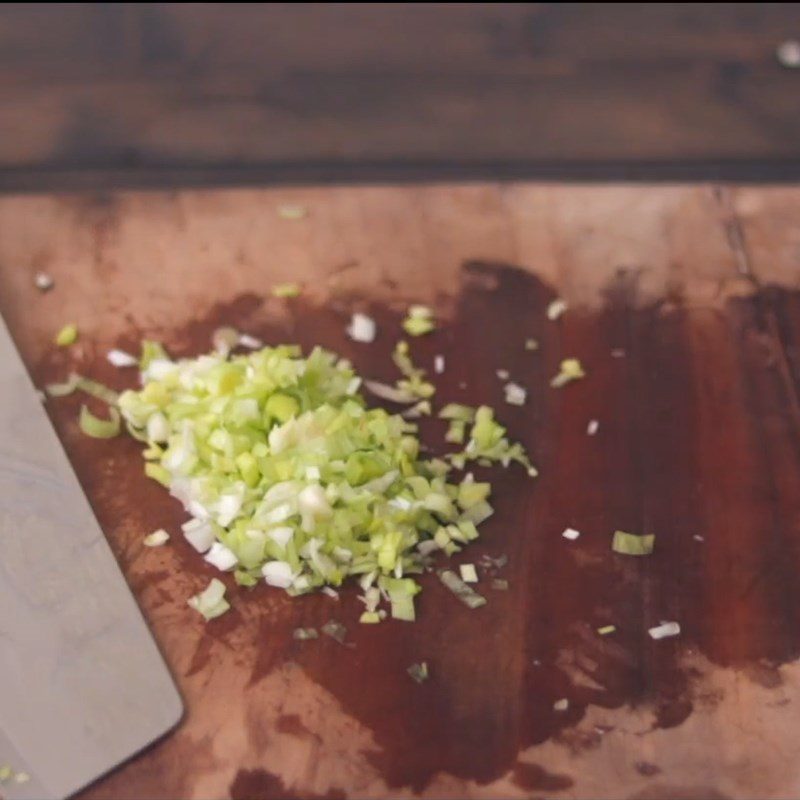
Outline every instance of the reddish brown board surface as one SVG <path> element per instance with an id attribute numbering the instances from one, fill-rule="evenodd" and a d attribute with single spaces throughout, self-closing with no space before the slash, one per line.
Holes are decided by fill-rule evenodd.
<path id="1" fill-rule="evenodd" d="M 359 625 L 356 592 L 292 599 L 271 588 L 231 589 L 233 611 L 207 625 L 185 604 L 213 572 L 179 537 L 180 509 L 159 486 L 144 479 L 136 441 L 85 439 L 76 427 L 77 397 L 48 401 L 47 409 L 186 698 L 188 714 L 178 731 L 84 793 L 88 798 L 234 798 L 451 797 L 776 798 L 794 795 L 800 778 L 797 707 L 800 697 L 800 463 L 799 240 L 795 227 L 800 195 L 793 189 L 692 187 L 572 187 L 518 184 L 124 194 L 0 198 L 0 308 L 38 384 L 78 370 L 123 388 L 136 378 L 107 364 L 103 354 L 113 345 L 134 348 L 142 335 L 161 338 L 175 355 L 200 353 L 218 324 L 231 324 L 269 340 L 322 344 L 351 358 L 362 373 L 391 380 L 390 354 L 405 304 L 415 299 L 433 304 L 442 322 L 437 333 L 413 344 L 415 358 L 429 368 L 436 353 L 447 358 L 436 399 L 492 403 L 533 454 L 542 474 L 533 482 L 518 471 L 494 472 L 496 514 L 459 562 L 507 554 L 508 592 L 480 584 L 490 603 L 469 612 L 428 575 L 415 624 Z M 612 554 L 610 537 L 616 528 L 656 534 L 656 553 L 640 560 Z M 348 342 L 343 329 L 352 309 L 369 310 L 379 321 L 379 340 L 369 347 Z M 320 626 L 331 618 L 347 624 L 349 648 L 328 639 L 296 643 L 290 634 L 296 626 Z M 581 358 L 587 378 L 561 391 L 548 386 L 562 357 Z M 530 390 L 522 409 L 504 405 L 499 367 Z M 52 333 L 69 319 L 81 325 L 81 342 L 66 352 L 51 346 Z M 269 298 L 269 286 L 289 278 L 305 284 L 303 296 L 288 301 Z M 646 631 L 663 620 L 680 621 L 681 637 L 654 642 Z M 175 533 L 168 547 L 146 549 L 141 537 L 160 526 Z M 571 305 L 559 322 L 546 321 L 545 306 L 558 295 Z M 275 208 L 288 201 L 309 209 L 304 220 L 282 220 Z M 42 296 L 32 285 L 37 269 L 54 275 L 55 289 Z M 417 686 L 405 668 L 427 660 L 432 678 Z M 443 426 L 425 421 L 424 439 L 439 448 Z M 575 543 L 560 536 L 568 525 L 583 532 Z M 529 336 L 541 342 L 537 353 L 523 349 Z M 585 434 L 590 419 L 600 421 L 596 437 Z M 610 623 L 617 631 L 603 638 L 595 630 Z"/>

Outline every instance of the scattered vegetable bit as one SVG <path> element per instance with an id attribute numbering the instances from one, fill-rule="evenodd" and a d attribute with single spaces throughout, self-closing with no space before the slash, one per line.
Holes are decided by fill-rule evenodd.
<path id="1" fill-rule="evenodd" d="M 234 553 L 222 543 L 218 542 L 214 542 L 209 550 L 204 557 L 207 562 L 221 571 L 227 571 L 233 569 L 238 563 L 238 559 Z"/>
<path id="2" fill-rule="evenodd" d="M 409 352 L 409 346 L 406 341 L 402 340 L 396 344 L 392 356 L 393 361 L 405 378 L 397 382 L 397 387 L 419 398 L 426 399 L 431 397 L 435 392 L 435 387 L 430 383 L 424 380 L 425 376 L 425 370 L 416 367 L 411 360 Z"/>
<path id="3" fill-rule="evenodd" d="M 238 331 L 226 325 L 215 330 L 212 335 L 212 345 L 215 351 L 220 354 L 226 356 L 240 343 L 240 336 Z"/>
<path id="4" fill-rule="evenodd" d="M 399 404 L 404 404 L 413 403 L 418 400 L 417 396 L 405 389 L 401 389 L 381 382 L 370 380 L 364 380 L 364 387 L 372 394 L 382 399 Z"/>
<path id="5" fill-rule="evenodd" d="M 445 356 L 440 354 L 434 357 L 434 372 L 437 374 L 443 374 L 445 370 Z"/>
<path id="6" fill-rule="evenodd" d="M 482 555 L 480 560 L 481 566 L 488 570 L 499 570 L 506 566 L 508 562 L 508 557 L 505 553 L 497 557 L 493 557 L 487 554 Z"/>
<path id="7" fill-rule="evenodd" d="M 615 358 L 624 358 L 626 355 L 626 351 L 621 348 L 616 348 L 611 350 L 611 356 Z"/>
<path id="8" fill-rule="evenodd" d="M 569 699 L 563 698 L 553 703 L 553 707 L 554 711 L 563 712 L 569 709 Z"/>
<path id="9" fill-rule="evenodd" d="M 507 591 L 509 587 L 509 583 L 507 580 L 496 578 L 492 580 L 491 586 L 493 590 L 500 591 Z"/>
<path id="10" fill-rule="evenodd" d="M 573 528 L 569 527 L 564 530 L 562 534 L 563 538 L 573 541 L 580 537 L 580 532 Z"/>
<path id="11" fill-rule="evenodd" d="M 678 622 L 662 622 L 660 625 L 653 627 L 648 630 L 649 635 L 655 640 L 659 640 L 664 638 L 673 637 L 679 635 L 681 630 Z"/>
<path id="12" fill-rule="evenodd" d="M 127 352 L 120 349 L 113 349 L 107 352 L 107 360 L 114 366 L 120 368 L 137 366 L 139 362 L 138 358 Z"/>
<path id="13" fill-rule="evenodd" d="M 327 596 L 335 600 L 339 600 L 340 598 L 339 594 L 336 590 L 329 586 L 323 586 L 320 591 Z"/>
<path id="14" fill-rule="evenodd" d="M 477 571 L 474 565 L 470 563 L 465 564 L 461 564 L 459 569 L 461 580 L 467 583 L 478 583 L 478 578 Z"/>
<path id="15" fill-rule="evenodd" d="M 704 542 L 705 540 L 703 536 L 698 534 L 693 534 L 693 539 L 698 542 Z"/>
<path id="16" fill-rule="evenodd" d="M 421 684 L 427 680 L 429 676 L 429 672 L 427 662 L 422 662 L 413 664 L 408 667 L 407 671 L 410 676 L 416 683 Z"/>
<path id="17" fill-rule="evenodd" d="M 596 435 L 598 431 L 599 427 L 599 421 L 595 419 L 591 419 L 587 426 L 587 435 L 592 436 Z"/>
<path id="18" fill-rule="evenodd" d="M 441 581 L 459 600 L 471 609 L 476 609 L 486 604 L 486 599 L 481 595 L 476 592 L 462 580 L 453 572 L 449 570 L 443 570 L 438 573 Z"/>
<path id="19" fill-rule="evenodd" d="M 87 406 L 83 405 L 80 410 L 79 423 L 79 427 L 84 434 L 93 438 L 103 439 L 112 438 L 119 434 L 121 427 L 121 420 L 119 412 L 113 406 L 109 408 L 110 419 L 102 419 L 95 416 L 90 412 Z"/>
<path id="20" fill-rule="evenodd" d="M 429 400 L 422 400 L 400 413 L 405 419 L 416 419 L 425 416 L 430 416 L 432 412 L 432 407 Z"/>
<path id="21" fill-rule="evenodd" d="M 30 775 L 25 772 L 17 772 L 14 776 L 14 782 L 18 784 L 22 784 L 26 783 L 30 781 Z"/>
<path id="22" fill-rule="evenodd" d="M 2 765 L 0 768 L 0 782 L 4 782 L 10 779 L 14 773 L 14 772 L 10 765 Z"/>
<path id="23" fill-rule="evenodd" d="M 550 382 L 551 387 L 560 388 L 573 381 L 585 377 L 585 373 L 579 360 L 574 358 L 570 358 L 562 361 L 560 367 L 560 371 Z"/>
<path id="24" fill-rule="evenodd" d="M 66 347 L 71 345 L 78 340 L 78 326 L 74 323 L 69 323 L 62 327 L 55 337 L 54 341 L 57 346 L 62 347 Z"/>
<path id="25" fill-rule="evenodd" d="M 380 614 L 376 611 L 368 612 L 370 611 L 366 611 L 361 614 L 359 619 L 359 623 L 364 624 L 377 624 L 381 622 L 381 618 Z"/>
<path id="26" fill-rule="evenodd" d="M 433 312 L 429 307 L 421 305 L 412 305 L 409 309 L 407 317 L 403 320 L 402 325 L 403 329 L 411 336 L 420 336 L 429 333 L 435 329 L 435 322 Z"/>
<path id="27" fill-rule="evenodd" d="M 239 335 L 239 339 L 238 341 L 239 345 L 245 348 L 253 350 L 260 349 L 265 345 L 260 338 L 245 333 Z"/>
<path id="28" fill-rule="evenodd" d="M 342 624 L 334 620 L 330 620 L 321 627 L 321 632 L 338 642 L 340 644 L 344 644 L 347 633 L 347 628 Z"/>
<path id="29" fill-rule="evenodd" d="M 299 296 L 301 292 L 301 289 L 299 285 L 295 283 L 284 283 L 273 286 L 272 291 L 272 295 L 277 298 L 293 298 Z"/>
<path id="30" fill-rule="evenodd" d="M 521 406 L 525 404 L 527 396 L 527 390 L 512 381 L 504 386 L 505 402 L 511 405 Z"/>
<path id="31" fill-rule="evenodd" d="M 318 639 L 318 632 L 314 627 L 305 628 L 300 627 L 293 630 L 293 639 L 300 641 L 314 640 Z"/>
<path id="32" fill-rule="evenodd" d="M 156 547 L 164 545 L 170 538 L 168 532 L 163 529 L 159 529 L 144 537 L 143 544 L 148 547 Z"/>
<path id="33" fill-rule="evenodd" d="M 463 451 L 448 455 L 448 459 L 456 468 L 463 469 L 468 460 L 476 460 L 480 462 L 500 462 L 504 467 L 513 462 L 520 463 L 532 478 L 539 474 L 531 463 L 524 448 L 518 443 L 511 444 L 505 436 L 507 430 L 494 420 L 494 411 L 487 406 L 481 406 L 474 413 L 474 423 L 470 431 L 469 440 Z M 441 412 L 440 416 L 451 407 L 449 406 Z"/>
<path id="34" fill-rule="evenodd" d="M 442 419 L 462 421 L 466 423 L 470 423 L 474 422 L 476 412 L 475 408 L 459 404 L 449 403 L 442 408 L 437 416 Z"/>
<path id="35" fill-rule="evenodd" d="M 34 283 L 37 289 L 43 292 L 49 291 L 54 285 L 54 280 L 49 274 L 42 272 L 37 272 L 34 278 Z"/>
<path id="36" fill-rule="evenodd" d="M 776 59 L 781 66 L 787 69 L 795 69 L 800 67 L 800 41 L 794 39 L 790 39 L 784 41 L 777 46 L 775 53 Z"/>
<path id="37" fill-rule="evenodd" d="M 501 380 L 509 380 L 510 374 L 508 370 L 501 368 L 496 370 L 496 376 Z"/>
<path id="38" fill-rule="evenodd" d="M 225 585 L 218 578 L 213 578 L 205 589 L 201 592 L 188 600 L 188 605 L 202 615 L 207 621 L 216 618 L 229 610 L 230 606 L 224 597 L 226 589 Z"/>
<path id="39" fill-rule="evenodd" d="M 603 636 L 612 634 L 616 631 L 616 627 L 613 625 L 607 625 L 597 629 L 597 633 Z"/>
<path id="40" fill-rule="evenodd" d="M 539 349 L 539 344 L 538 340 L 531 338 L 525 339 L 525 350 L 530 351 L 535 351 Z"/>
<path id="41" fill-rule="evenodd" d="M 360 312 L 357 312 L 352 315 L 350 323 L 346 330 L 349 337 L 356 342 L 369 343 L 373 342 L 376 336 L 377 328 L 374 319 Z"/>
<path id="42" fill-rule="evenodd" d="M 612 543 L 612 550 L 617 553 L 625 555 L 638 556 L 643 556 L 651 554 L 654 548 L 655 534 L 641 535 L 636 535 L 618 530 L 615 531 Z"/>
<path id="43" fill-rule="evenodd" d="M 546 312 L 547 317 L 550 321 L 554 321 L 560 318 L 567 309 L 568 307 L 566 302 L 562 298 L 557 298 L 548 305 Z"/>
<path id="44" fill-rule="evenodd" d="M 303 219 L 308 215 L 308 211 L 305 206 L 297 204 L 282 204 L 277 207 L 277 214 L 281 219 L 293 221 Z"/>

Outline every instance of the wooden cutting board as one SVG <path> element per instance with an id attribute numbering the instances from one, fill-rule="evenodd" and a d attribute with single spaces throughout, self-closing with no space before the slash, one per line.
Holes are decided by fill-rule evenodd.
<path id="1" fill-rule="evenodd" d="M 507 592 L 480 584 L 490 603 L 469 612 L 428 575 L 414 624 L 359 625 L 356 592 L 291 599 L 275 589 L 232 590 L 233 611 L 207 625 L 185 604 L 213 572 L 180 538 L 181 510 L 143 475 L 138 443 L 131 440 L 94 441 L 81 436 L 76 423 L 79 397 L 48 401 L 47 409 L 185 696 L 188 714 L 177 732 L 87 791 L 83 800 L 165 798 L 373 798 L 377 797 L 770 798 L 794 796 L 800 783 L 800 580 L 800 234 L 800 191 L 789 187 L 478 185 L 207 191 L 0 198 L 0 307 L 38 385 L 76 370 L 123 388 L 136 376 L 108 365 L 103 356 L 112 345 L 134 350 L 142 336 L 161 338 L 176 356 L 204 351 L 214 328 L 224 323 L 275 341 L 326 345 L 353 359 L 360 372 L 389 380 L 400 315 L 410 300 L 433 304 L 442 322 L 436 334 L 413 343 L 415 357 L 427 368 L 439 352 L 447 357 L 437 399 L 492 403 L 534 455 L 542 476 L 533 482 L 517 470 L 495 472 L 497 513 L 462 560 L 506 554 Z M 612 554 L 609 543 L 616 528 L 656 535 L 656 553 L 642 560 Z M 371 347 L 348 342 L 343 327 L 353 309 L 369 310 L 380 323 L 379 339 Z M 291 630 L 332 620 L 348 625 L 348 648 L 328 639 L 296 643 Z M 547 385 L 561 358 L 581 358 L 588 377 L 561 391 Z M 505 406 L 499 368 L 530 391 L 524 408 Z M 66 352 L 51 346 L 52 334 L 68 320 L 80 324 L 81 342 Z M 304 295 L 289 302 L 268 297 L 272 283 L 302 281 Z M 672 619 L 681 623 L 680 637 L 654 642 L 646 630 Z M 169 546 L 147 550 L 141 538 L 159 526 L 174 532 Z M 571 306 L 559 322 L 547 322 L 544 307 L 558 295 Z M 427 660 L 432 678 L 422 686 L 410 681 L 405 668 Z M 55 289 L 43 295 L 32 284 L 39 269 L 55 277 Z M 304 219 L 284 220 L 277 207 L 290 202 L 308 209 Z M 423 425 L 425 440 L 439 448 L 443 427 L 434 421 Z M 583 534 L 572 543 L 560 535 L 570 525 Z M 527 337 L 540 340 L 538 353 L 523 349 Z M 617 632 L 601 637 L 595 629 L 611 623 Z M 600 421 L 596 436 L 585 433 L 591 419 Z"/>

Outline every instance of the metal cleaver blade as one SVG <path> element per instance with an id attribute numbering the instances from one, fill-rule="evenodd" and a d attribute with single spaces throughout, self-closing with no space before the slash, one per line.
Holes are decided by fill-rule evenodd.
<path id="1" fill-rule="evenodd" d="M 68 797 L 170 730 L 183 716 L 182 701 L 156 645 L 75 476 L 5 326 L 0 319 L 0 764 L 31 776 L 28 782 L 3 781 L 0 796 L 13 800 Z"/>

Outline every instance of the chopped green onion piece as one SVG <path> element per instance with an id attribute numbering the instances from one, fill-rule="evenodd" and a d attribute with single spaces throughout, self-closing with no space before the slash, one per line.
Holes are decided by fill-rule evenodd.
<path id="1" fill-rule="evenodd" d="M 165 544 L 170 538 L 169 534 L 163 529 L 159 529 L 144 537 L 144 545 L 148 547 L 157 547 Z"/>
<path id="2" fill-rule="evenodd" d="M 4 782 L 10 779 L 14 773 L 10 765 L 2 765 L 0 768 L 0 782 Z"/>
<path id="3" fill-rule="evenodd" d="M 605 636 L 613 633 L 616 631 L 616 627 L 613 625 L 607 625 L 597 629 L 597 634 Z"/>
<path id="4" fill-rule="evenodd" d="M 407 671 L 410 677 L 418 684 L 424 683 L 429 678 L 429 672 L 427 662 L 422 662 L 413 664 L 408 667 Z"/>
<path id="5" fill-rule="evenodd" d="M 559 373 L 551 380 L 550 385 L 555 388 L 559 388 L 571 382 L 579 379 L 585 377 L 585 373 L 579 360 L 574 358 L 562 360 Z"/>
<path id="6" fill-rule="evenodd" d="M 249 588 L 256 586 L 258 583 L 258 576 L 246 570 L 238 569 L 234 571 L 234 579 L 237 584 L 238 585 Z"/>
<path id="7" fill-rule="evenodd" d="M 170 361 L 169 357 L 162 345 L 158 342 L 150 340 L 143 340 L 141 347 L 141 354 L 139 362 L 139 367 L 142 372 L 146 371 L 153 361 Z"/>
<path id="8" fill-rule="evenodd" d="M 344 644 L 347 633 L 347 628 L 342 624 L 334 620 L 330 620 L 321 627 L 322 634 L 323 633 L 336 641 L 340 644 Z"/>
<path id="9" fill-rule="evenodd" d="M 469 563 L 467 564 L 461 564 L 459 568 L 461 579 L 466 583 L 478 583 L 478 578 L 477 571 L 474 565 Z"/>
<path id="10" fill-rule="evenodd" d="M 55 344 L 60 347 L 66 347 L 72 345 L 78 338 L 78 326 L 74 323 L 70 323 L 63 326 L 56 335 L 54 339 Z"/>
<path id="11" fill-rule="evenodd" d="M 224 583 L 217 578 L 213 578 L 204 590 L 187 601 L 188 605 L 202 615 L 207 621 L 216 618 L 229 610 L 230 606 L 224 597 L 226 589 Z"/>
<path id="12" fill-rule="evenodd" d="M 277 207 L 277 213 L 280 218 L 286 220 L 294 221 L 302 219 L 306 217 L 308 213 L 307 207 L 296 204 L 282 204 Z"/>
<path id="13" fill-rule="evenodd" d="M 539 349 L 539 342 L 535 339 L 529 338 L 525 340 L 525 350 L 530 351 L 535 351 Z"/>
<path id="14" fill-rule="evenodd" d="M 90 412 L 87 406 L 82 405 L 79 418 L 79 426 L 83 433 L 93 438 L 103 439 L 112 438 L 119 434 L 121 427 L 121 420 L 120 415 L 116 408 L 110 406 L 109 411 L 110 419 L 107 420 L 96 417 Z"/>
<path id="15" fill-rule="evenodd" d="M 465 423 L 470 423 L 474 422 L 476 411 L 474 407 L 453 403 L 449 403 L 442 408 L 437 416 L 442 419 L 461 421 Z"/>
<path id="16" fill-rule="evenodd" d="M 82 391 L 105 402 L 109 405 L 116 405 L 119 397 L 118 393 L 98 382 L 72 372 L 66 382 L 49 384 L 45 386 L 46 393 L 53 397 L 61 397 L 69 395 L 77 391 Z"/>
<path id="17" fill-rule="evenodd" d="M 273 286 L 272 291 L 272 295 L 277 298 L 293 298 L 299 296 L 301 292 L 301 289 L 299 285 L 295 283 L 284 283 Z"/>
<path id="18" fill-rule="evenodd" d="M 625 555 L 638 556 L 643 556 L 651 554 L 654 548 L 655 535 L 651 534 L 645 535 L 636 535 L 618 530 L 615 531 L 612 543 L 612 550 L 617 553 Z"/>
<path id="19" fill-rule="evenodd" d="M 449 570 L 444 570 L 439 573 L 439 577 L 442 583 L 463 603 L 471 609 L 476 609 L 486 604 L 486 599 L 476 592 L 463 581 L 453 572 Z"/>
<path id="20" fill-rule="evenodd" d="M 549 320 L 554 321 L 558 319 L 567 309 L 567 304 L 563 299 L 557 298 L 548 305 L 546 313 Z"/>
<path id="21" fill-rule="evenodd" d="M 509 587 L 509 582 L 504 579 L 500 579 L 494 578 L 491 583 L 492 589 L 500 591 L 507 591 Z"/>
<path id="22" fill-rule="evenodd" d="M 429 333 L 435 329 L 435 322 L 433 312 L 430 308 L 420 305 L 415 305 L 410 307 L 408 314 L 402 324 L 403 329 L 410 335 L 415 336 L 420 336 Z"/>
<path id="23" fill-rule="evenodd" d="M 359 622 L 363 624 L 375 624 L 380 623 L 381 619 L 379 612 L 375 611 L 364 611 L 359 618 Z"/>
<path id="24" fill-rule="evenodd" d="M 304 628 L 300 627 L 293 630 L 293 637 L 295 640 L 302 641 L 314 640 L 318 639 L 318 632 L 314 627 Z"/>

